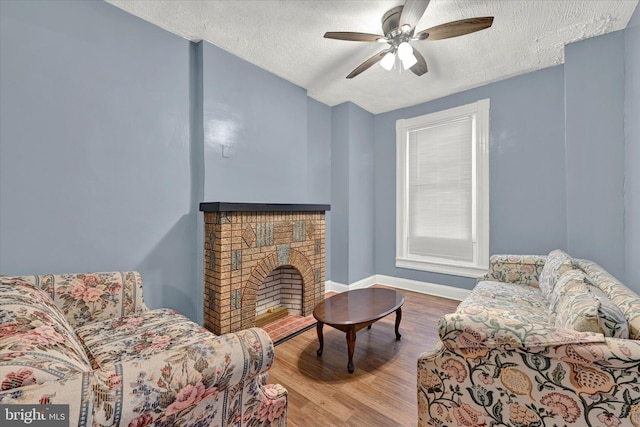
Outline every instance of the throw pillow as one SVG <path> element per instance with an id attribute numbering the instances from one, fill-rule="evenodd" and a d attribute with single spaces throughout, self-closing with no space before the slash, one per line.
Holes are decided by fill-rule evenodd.
<path id="1" fill-rule="evenodd" d="M 598 288 L 585 282 L 579 283 L 577 278 L 568 280 L 563 292 L 559 292 L 555 306 L 555 327 L 574 330 L 580 332 L 590 332 L 601 333 L 607 337 L 629 339 L 629 328 L 626 318 L 618 306 L 612 301 Z"/>
<path id="2" fill-rule="evenodd" d="M 556 318 L 559 312 L 558 306 L 568 293 L 573 292 L 588 292 L 588 285 L 595 286 L 586 274 L 581 270 L 577 269 L 568 271 L 561 275 L 548 298 L 549 308 L 549 324 L 553 326 L 556 322 Z"/>
<path id="3" fill-rule="evenodd" d="M 549 298 L 559 278 L 567 271 L 574 269 L 573 260 L 569 255 L 560 249 L 556 249 L 549 253 L 539 277 L 539 287 L 542 293 L 545 297 Z"/>

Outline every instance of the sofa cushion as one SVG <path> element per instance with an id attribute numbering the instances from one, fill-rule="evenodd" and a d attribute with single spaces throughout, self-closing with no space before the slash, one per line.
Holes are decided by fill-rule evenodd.
<path id="1" fill-rule="evenodd" d="M 502 301 L 516 302 L 522 304 L 529 305 L 535 308 L 542 308 L 546 309 L 548 306 L 548 300 L 542 294 L 539 288 L 525 284 L 508 283 L 493 281 L 482 281 L 477 284 L 471 293 L 470 298 L 481 296 L 487 297 Z"/>
<path id="2" fill-rule="evenodd" d="M 561 276 L 556 286 L 550 307 L 550 317 L 557 327 L 574 330 L 580 332 L 592 332 L 601 333 L 607 337 L 629 339 L 629 328 L 625 317 L 620 308 L 599 289 L 592 285 L 588 277 L 581 271 L 570 271 Z"/>
<path id="3" fill-rule="evenodd" d="M 44 291 L 65 316 L 68 322 L 74 327 L 80 326 L 98 319 L 117 318 L 146 309 L 143 300 L 142 280 L 140 274 L 134 271 L 116 271 L 114 272 L 104 272 L 49 275 L 34 275 L 14 277 Z"/>
<path id="4" fill-rule="evenodd" d="M 546 260 L 543 268 L 540 274 L 539 281 L 539 286 L 542 294 L 549 298 L 557 282 L 561 275 L 570 270 L 574 269 L 573 260 L 569 255 L 560 249 L 557 249 L 550 252 Z"/>
<path id="5" fill-rule="evenodd" d="M 558 307 L 559 303 L 565 299 L 567 293 L 573 292 L 576 287 L 578 292 L 581 291 L 586 292 L 585 285 L 594 285 L 583 271 L 577 269 L 568 271 L 561 275 L 549 297 L 549 306 L 548 306 L 549 322 L 550 326 L 556 324 L 556 318 L 559 311 Z"/>
<path id="6" fill-rule="evenodd" d="M 459 304 L 457 311 L 469 314 L 483 312 L 490 316 L 502 317 L 513 314 L 527 318 L 529 322 L 547 326 L 547 318 L 548 302 L 537 287 L 519 284 L 488 281 L 484 281 L 477 284 L 468 297 Z"/>
<path id="7" fill-rule="evenodd" d="M 121 318 L 104 320 L 87 324 L 77 329 L 77 333 L 87 348 L 92 361 L 97 368 L 110 364 L 143 357 L 202 340 L 210 338 L 212 333 L 172 309 L 157 309 L 126 316 Z"/>
<path id="8" fill-rule="evenodd" d="M 45 293 L 27 283 L 14 279 L 0 278 L 0 373 L 1 389 L 8 389 L 31 384 L 37 384 L 66 377 L 72 374 L 90 371 L 91 367 L 87 356 L 73 329 L 68 323 L 64 316 Z"/>

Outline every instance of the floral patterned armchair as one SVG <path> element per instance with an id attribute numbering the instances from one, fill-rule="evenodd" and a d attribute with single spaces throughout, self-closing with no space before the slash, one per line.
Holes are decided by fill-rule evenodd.
<path id="1" fill-rule="evenodd" d="M 274 359 L 274 347 L 269 337 L 262 329 L 254 328 L 230 334 L 216 336 L 178 313 L 170 309 L 148 310 L 143 301 L 141 276 L 136 272 L 101 273 L 0 277 L 0 404 L 69 404 L 70 425 L 87 426 L 211 426 L 224 425 L 247 426 L 286 426 L 287 392 L 280 385 L 266 385 L 266 375 Z"/>
<path id="2" fill-rule="evenodd" d="M 573 259 L 558 249 L 546 256 L 492 256 L 490 269 L 456 311 L 441 318 L 439 326 L 440 339 L 433 350 L 423 353 L 418 359 L 418 426 L 475 426 L 577 426 L 640 427 L 640 297 L 592 261 Z"/>

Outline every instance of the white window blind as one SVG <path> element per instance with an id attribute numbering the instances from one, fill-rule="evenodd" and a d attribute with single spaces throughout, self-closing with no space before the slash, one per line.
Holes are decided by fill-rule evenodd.
<path id="1" fill-rule="evenodd" d="M 473 181 L 472 149 L 473 145 L 473 117 L 466 117 L 409 132 L 409 166 L 408 187 L 409 193 L 408 238 L 409 252 L 427 256 L 441 256 L 453 259 L 469 261 L 473 260 L 473 217 L 472 213 Z"/>
<path id="2" fill-rule="evenodd" d="M 489 251 L 489 100 L 485 99 L 474 103 L 422 116 L 396 121 L 397 153 L 396 266 L 448 274 L 476 277 L 488 269 Z"/>

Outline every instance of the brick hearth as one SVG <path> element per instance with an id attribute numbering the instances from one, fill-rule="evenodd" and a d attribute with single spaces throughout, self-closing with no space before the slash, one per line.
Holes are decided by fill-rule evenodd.
<path id="1" fill-rule="evenodd" d="M 204 326 L 218 335 L 255 326 L 257 294 L 261 285 L 273 270 L 283 266 L 290 266 L 296 269 L 302 280 L 302 298 L 299 315 L 303 317 L 310 315 L 314 307 L 324 297 L 325 267 L 325 211 L 330 209 L 328 205 L 240 204 L 240 203 L 201 203 L 200 210 L 204 212 L 205 230 L 204 265 L 205 269 L 204 286 Z"/>
<path id="2" fill-rule="evenodd" d="M 312 314 L 304 317 L 297 315 L 289 315 L 279 319 L 264 326 L 263 328 L 268 334 L 273 342 L 277 344 L 281 340 L 288 337 L 292 334 L 312 325 L 316 323 L 316 321 Z"/>

